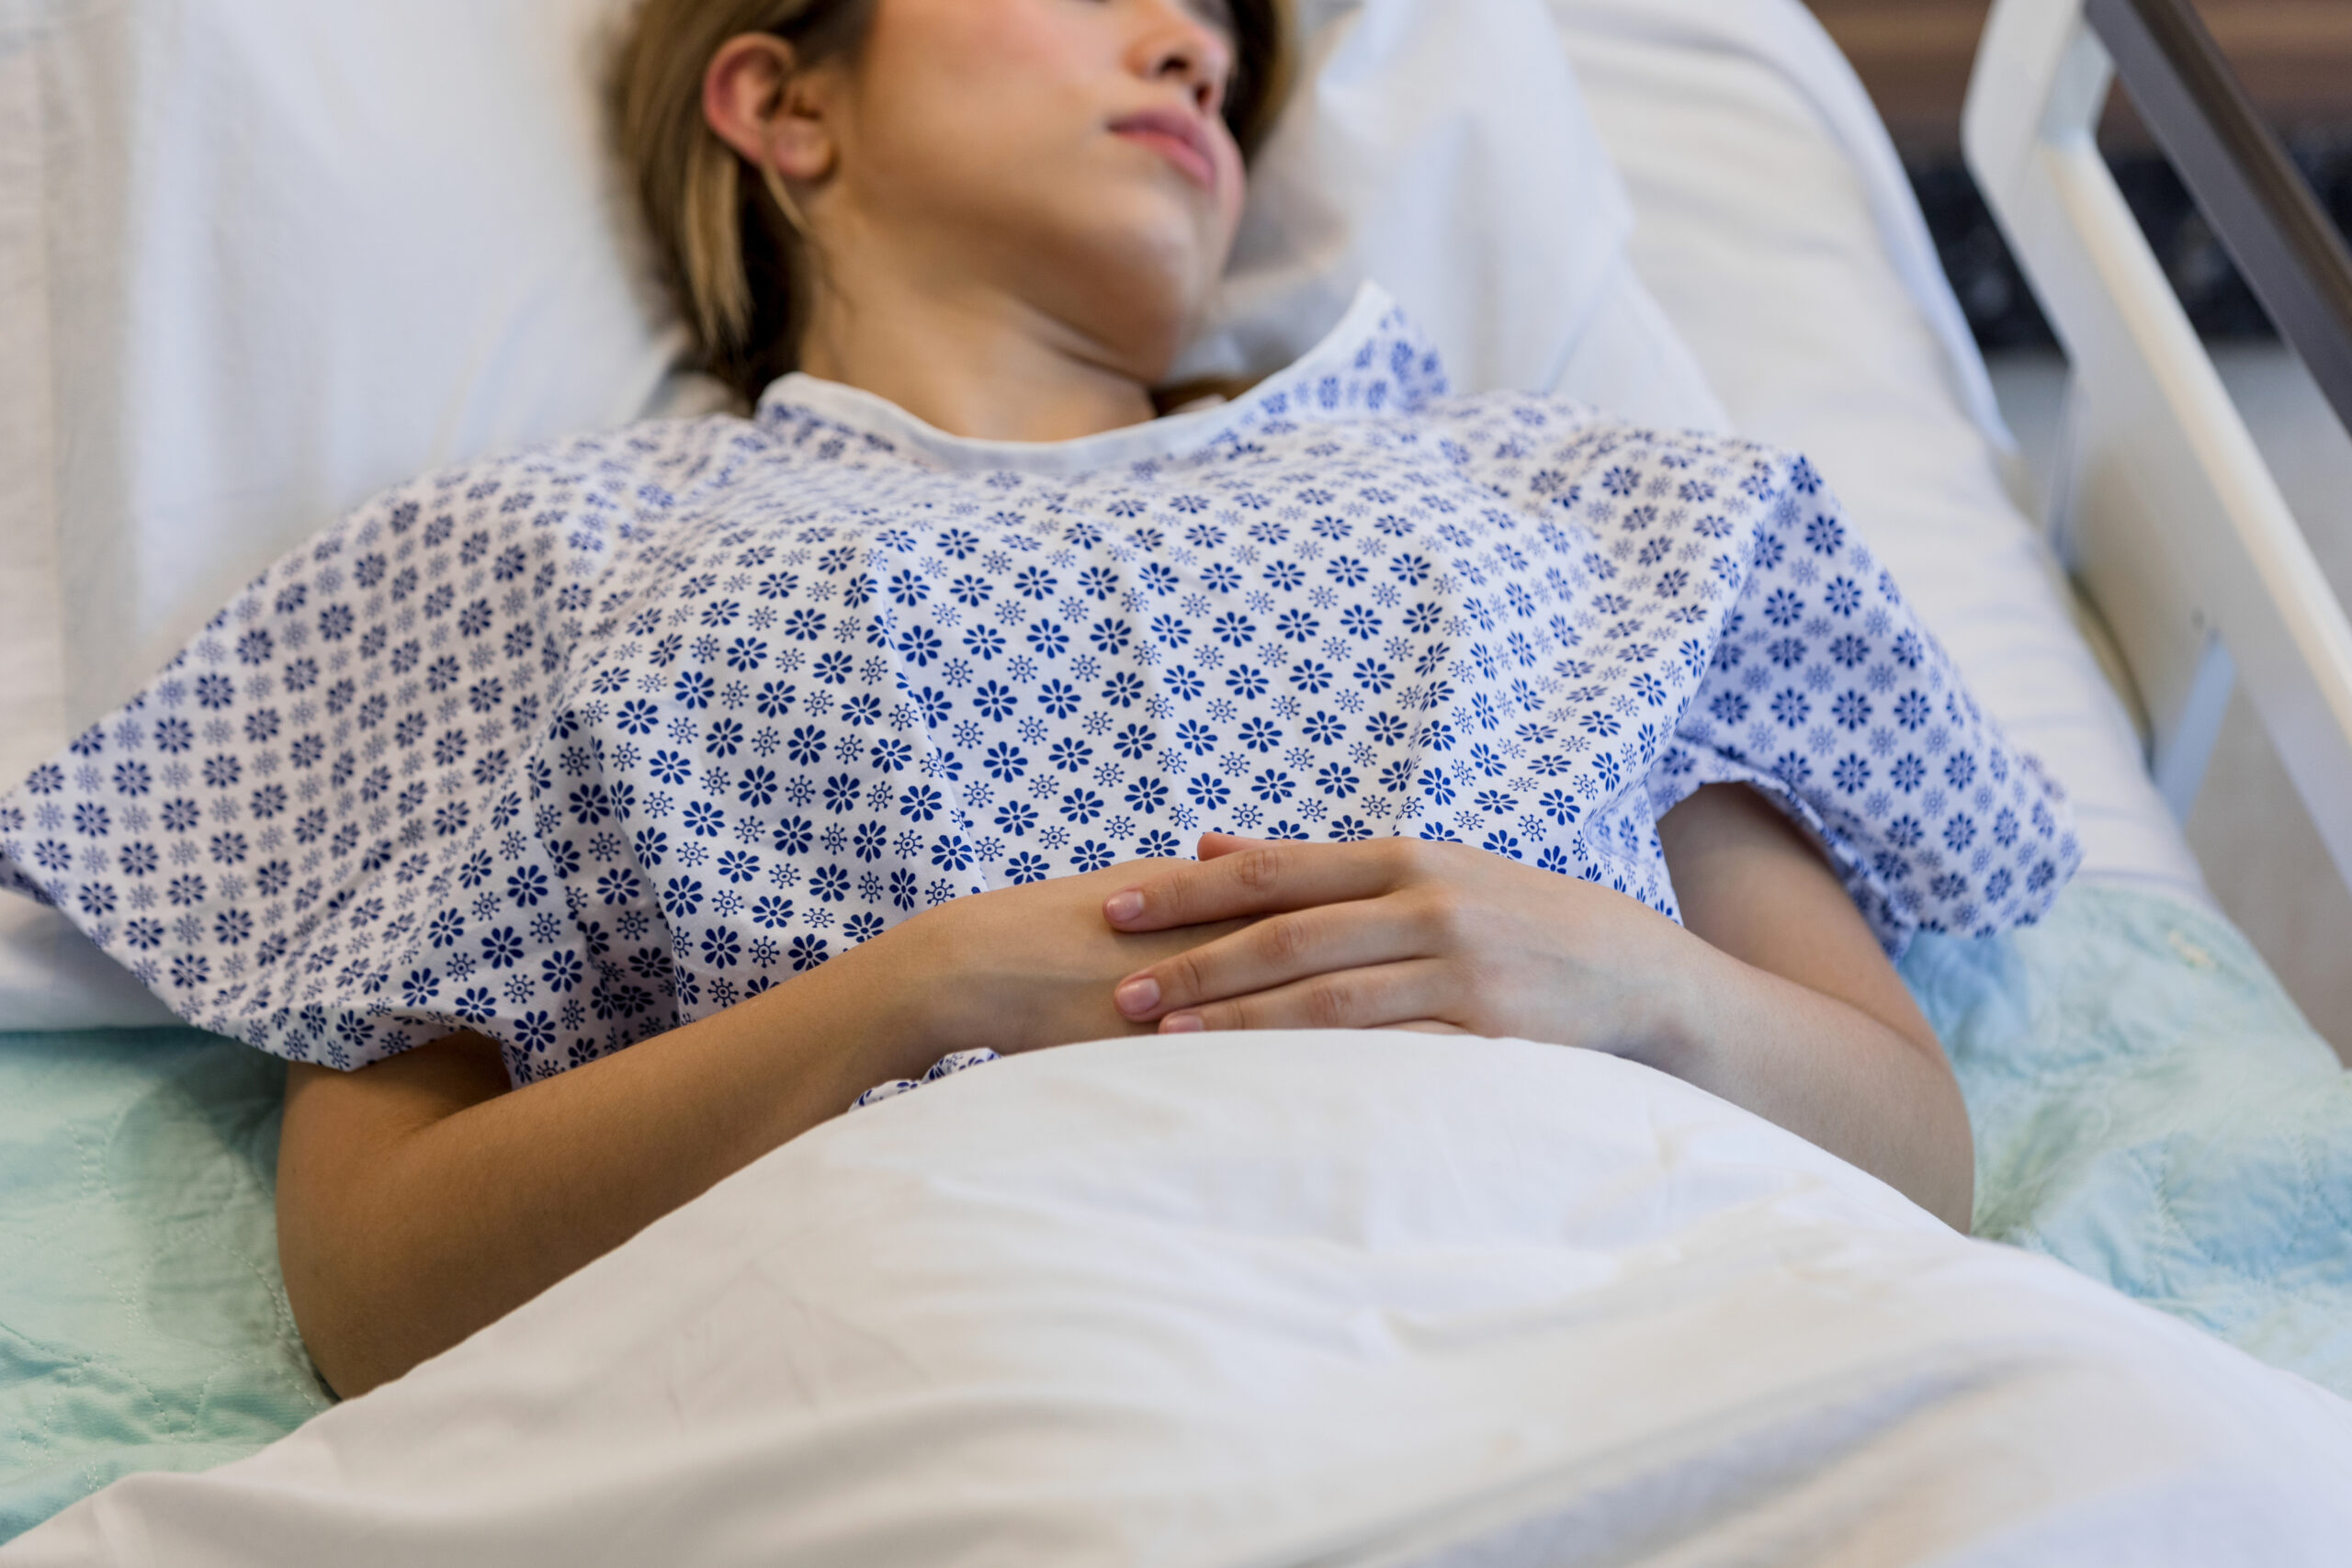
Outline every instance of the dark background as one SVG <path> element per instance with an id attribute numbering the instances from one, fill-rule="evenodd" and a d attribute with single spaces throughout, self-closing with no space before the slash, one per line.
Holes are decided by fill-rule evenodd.
<path id="1" fill-rule="evenodd" d="M 1966 84 L 1990 0 L 1808 0 L 1862 77 L 1903 153 L 1952 283 L 1981 344 L 1988 349 L 2050 345 L 2049 330 L 1959 156 L 1959 125 Z M 2264 116 L 2278 132 L 2340 230 L 2352 237 L 2352 0 L 2198 0 L 2198 8 Z M 2216 341 L 2268 337 L 2270 323 L 2119 90 L 2104 122 L 2100 140 L 2119 183 L 2199 332 Z"/>

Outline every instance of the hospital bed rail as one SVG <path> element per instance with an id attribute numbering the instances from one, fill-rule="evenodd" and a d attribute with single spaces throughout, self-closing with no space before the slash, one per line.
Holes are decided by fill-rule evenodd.
<path id="1" fill-rule="evenodd" d="M 1967 161 L 2071 362 L 2068 410 L 2047 521 L 2054 546 L 2114 635 L 2150 725 L 2150 772 L 2177 817 L 2189 815 L 2237 680 L 2245 689 L 2346 883 L 2352 886 L 2352 626 L 2097 148 L 2094 129 L 2118 79 L 2284 337 L 2352 432 L 2352 260 L 2273 133 L 2265 127 L 2188 0 L 1996 0 L 1979 47 L 1962 125 Z"/>

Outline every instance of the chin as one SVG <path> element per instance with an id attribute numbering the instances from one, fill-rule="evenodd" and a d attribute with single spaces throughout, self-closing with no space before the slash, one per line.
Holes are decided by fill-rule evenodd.
<path id="1" fill-rule="evenodd" d="M 1154 200 L 1125 203 L 1128 211 L 1097 209 L 1084 226 L 1070 236 L 1068 300 L 1070 322 L 1116 350 L 1124 366 L 1148 386 L 1160 380 L 1192 335 L 1221 276 L 1230 237 L 1204 232 L 1197 212 L 1180 209 L 1162 196 Z"/>

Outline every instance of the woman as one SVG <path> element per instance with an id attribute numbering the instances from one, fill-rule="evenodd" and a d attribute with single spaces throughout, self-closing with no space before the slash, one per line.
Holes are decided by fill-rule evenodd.
<path id="1" fill-rule="evenodd" d="M 1733 442 L 1632 431 L 1543 398 L 1446 399 L 1437 359 L 1375 292 L 1303 362 L 1233 400 L 1157 419 L 1153 397 L 1223 266 L 1242 204 L 1242 152 L 1279 74 L 1272 0 L 651 0 L 624 62 L 623 122 L 648 209 L 711 363 L 760 404 L 757 417 L 640 427 L 402 486 L 271 570 L 152 690 L 19 790 L 0 827 L 19 885 L 61 904 L 187 1016 L 292 1058 L 278 1179 L 288 1296 L 322 1373 L 347 1396 L 401 1374 L 869 1090 L 999 1055 L 1136 1032 L 1320 1025 L 1455 1030 L 1611 1051 L 1674 1073 L 1817 1141 L 1964 1228 L 1973 1190 L 1968 1122 L 1941 1051 L 1885 957 L 1919 926 L 1988 931 L 2044 908 L 2075 854 L 2050 791 L 1984 722 L 1801 461 Z"/>

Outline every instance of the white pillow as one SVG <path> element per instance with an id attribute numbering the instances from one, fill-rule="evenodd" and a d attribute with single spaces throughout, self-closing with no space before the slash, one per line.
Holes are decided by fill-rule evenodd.
<path id="1" fill-rule="evenodd" d="M 1456 391 L 1550 389 L 1611 283 L 1632 220 L 1625 193 L 1588 115 L 1543 0 L 1305 0 L 1296 7 L 1302 70 L 1291 101 L 1255 162 L 1242 229 L 1208 329 L 1180 361 L 1174 378 L 1263 375 L 1292 362 L 1338 323 L 1364 279 L 1379 281 L 1438 344 Z"/>
<path id="2" fill-rule="evenodd" d="M 1730 417 L 1707 380 L 1702 367 L 1626 255 L 1619 257 L 1603 278 L 1599 297 L 1555 380 L 1545 389 L 1600 407 L 1633 423 L 1665 429 L 1686 428 L 1721 434 L 1734 430 Z"/>
<path id="3" fill-rule="evenodd" d="M 42 121 L 56 476 L 51 531 L 61 542 L 64 722 L 85 724 L 130 694 L 255 570 L 371 491 L 447 460 L 634 416 L 660 383 L 681 342 L 639 280 L 601 129 L 594 48 L 622 0 L 403 0 L 398 5 L 320 5 L 311 0 L 37 0 L 29 84 Z"/>
<path id="4" fill-rule="evenodd" d="M 0 777 L 13 784 L 63 739 L 62 626 L 57 604 L 59 581 L 53 489 L 57 446 L 51 373 L 50 265 L 47 243 L 46 175 L 36 56 L 24 35 L 13 35 L 0 23 Z"/>

